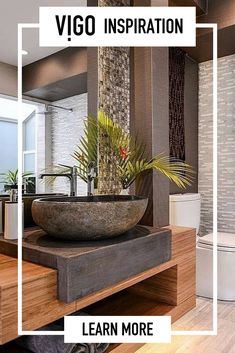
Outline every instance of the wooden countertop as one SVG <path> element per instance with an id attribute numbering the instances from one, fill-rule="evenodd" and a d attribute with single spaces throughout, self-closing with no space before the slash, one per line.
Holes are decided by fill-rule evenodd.
<path id="1" fill-rule="evenodd" d="M 163 313 L 173 312 L 176 318 L 192 308 L 195 304 L 195 229 L 172 226 L 172 259 L 169 261 L 154 268 L 139 274 L 105 289 L 71 303 L 67 304 L 57 300 L 57 271 L 46 267 L 23 261 L 23 330 L 35 330 L 59 318 L 88 306 L 125 289 L 130 288 L 126 294 L 127 297 L 138 295 L 138 299 L 149 297 L 152 301 L 157 300 L 161 302 L 165 301 Z M 10 341 L 17 337 L 17 259 L 0 254 L 0 344 Z M 153 294 L 151 291 L 153 284 L 160 289 Z M 97 303 L 94 312 L 101 312 L 97 308 Z M 108 301 L 113 301 L 109 298 L 104 308 L 108 306 Z M 148 308 L 148 311 L 154 313 L 154 311 Z M 161 311 L 158 304 L 158 312 Z M 164 270 L 164 276 L 161 276 Z"/>

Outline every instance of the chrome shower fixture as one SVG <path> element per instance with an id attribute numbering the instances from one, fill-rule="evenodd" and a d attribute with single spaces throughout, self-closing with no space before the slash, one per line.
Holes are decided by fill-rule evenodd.
<path id="1" fill-rule="evenodd" d="M 42 114 L 47 115 L 52 113 L 53 111 L 49 108 L 52 108 L 64 110 L 69 112 L 73 112 L 73 109 L 71 108 L 67 108 L 52 104 L 46 104 L 45 106 L 45 110 L 37 113 L 38 114 Z"/>

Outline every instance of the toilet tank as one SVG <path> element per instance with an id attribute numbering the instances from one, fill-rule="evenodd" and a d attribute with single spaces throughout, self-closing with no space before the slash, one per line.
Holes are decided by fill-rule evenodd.
<path id="1" fill-rule="evenodd" d="M 201 199 L 200 194 L 196 193 L 187 193 L 185 194 L 178 194 L 170 195 L 170 210 L 169 214 L 170 218 L 170 224 L 175 225 L 188 227 L 195 228 L 198 235 L 200 223 L 200 217 Z"/>

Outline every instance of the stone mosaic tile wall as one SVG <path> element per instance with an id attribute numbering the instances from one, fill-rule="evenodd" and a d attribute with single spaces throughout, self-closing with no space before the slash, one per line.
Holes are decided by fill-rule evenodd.
<path id="1" fill-rule="evenodd" d="M 106 113 L 110 117 L 124 128 L 129 131 L 130 107 L 130 48 L 118 47 L 100 47 L 98 51 L 99 72 L 98 83 L 98 108 Z M 105 140 L 104 144 L 100 143 L 99 150 L 100 161 L 99 162 L 99 192 L 104 194 L 113 193 L 119 193 L 120 185 L 117 180 L 116 173 L 115 162 L 111 156 L 105 153 Z M 99 6 L 130 6 L 130 0 L 99 0 Z"/>
<path id="2" fill-rule="evenodd" d="M 130 48 L 114 47 L 99 47 L 99 98 L 98 102 L 100 111 L 102 110 L 120 124 L 127 130 L 129 130 L 130 99 Z"/>
<path id="3" fill-rule="evenodd" d="M 99 6 L 130 6 L 130 0 L 99 0 Z"/>
<path id="4" fill-rule="evenodd" d="M 225 57 L 218 59 L 218 230 L 235 234 L 235 55 Z M 212 231 L 212 218 L 213 214 L 212 205 L 212 156 L 213 150 L 212 143 L 212 130 L 213 126 L 212 115 L 212 61 L 199 64 L 199 191 L 202 196 L 201 227 L 201 234 L 205 234 Z"/>

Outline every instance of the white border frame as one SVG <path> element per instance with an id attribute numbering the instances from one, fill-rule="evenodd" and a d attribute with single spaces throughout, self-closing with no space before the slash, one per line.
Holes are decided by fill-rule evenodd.
<path id="1" fill-rule="evenodd" d="M 196 28 L 212 28 L 213 32 L 213 330 L 193 331 L 171 331 L 171 336 L 181 336 L 185 335 L 194 336 L 212 336 L 217 335 L 218 326 L 217 309 L 217 227 L 217 147 L 217 67 L 218 62 L 217 53 L 218 48 L 217 39 L 217 23 L 205 23 L 201 24 L 196 24 Z M 23 161 L 23 148 L 22 133 L 23 131 L 22 106 L 22 41 L 23 29 L 32 28 L 38 28 L 41 26 L 36 23 L 29 23 L 25 24 L 21 23 L 18 26 L 18 170 L 19 174 L 18 183 L 18 219 L 22 221 L 22 183 Z M 23 235 L 22 226 L 22 222 L 18 221 L 18 226 L 18 335 L 64 335 L 64 331 L 23 331 L 22 313 L 23 309 L 22 294 L 22 239 Z"/>

